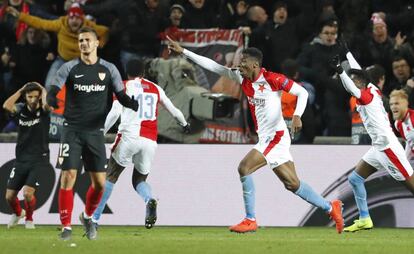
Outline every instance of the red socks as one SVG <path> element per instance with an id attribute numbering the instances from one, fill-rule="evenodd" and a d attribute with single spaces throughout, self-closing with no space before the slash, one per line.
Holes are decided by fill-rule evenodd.
<path id="1" fill-rule="evenodd" d="M 24 201 L 26 213 L 26 220 L 31 221 L 33 221 L 33 213 L 35 209 L 36 203 L 36 199 L 34 195 L 32 199 L 30 202 Z"/>
<path id="2" fill-rule="evenodd" d="M 59 204 L 59 211 L 61 223 L 64 227 L 70 227 L 71 225 L 71 219 L 73 207 L 74 198 L 73 195 L 73 191 L 72 189 L 68 190 L 60 189 L 59 192 L 58 202 Z"/>
<path id="3" fill-rule="evenodd" d="M 92 216 L 100 201 L 103 193 L 103 191 L 97 191 L 91 186 L 90 186 L 86 195 L 86 201 L 85 210 L 85 214 L 88 216 Z"/>
<path id="4" fill-rule="evenodd" d="M 71 219 L 73 207 L 74 198 L 73 189 L 69 190 L 59 189 L 59 207 L 60 219 L 63 227 L 71 227 Z M 87 216 L 91 216 L 97 207 L 102 197 L 103 191 L 97 191 L 91 186 L 90 186 L 86 195 L 86 199 L 85 212 Z"/>
<path id="5" fill-rule="evenodd" d="M 9 203 L 9 204 L 13 211 L 17 216 L 20 216 L 21 214 L 22 209 L 20 205 L 19 199 L 16 197 L 15 199 L 10 202 Z"/>

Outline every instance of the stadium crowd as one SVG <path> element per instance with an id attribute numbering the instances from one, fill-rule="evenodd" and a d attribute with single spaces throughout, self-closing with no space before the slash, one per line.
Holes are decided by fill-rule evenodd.
<path id="1" fill-rule="evenodd" d="M 0 9 L 0 104 L 29 81 L 36 81 L 47 87 L 62 64 L 78 56 L 77 32 L 83 25 L 97 29 L 101 43 L 100 56 L 116 64 L 124 77 L 126 63 L 132 58 L 154 58 L 160 55 L 160 34 L 172 34 L 177 29 L 202 29 L 216 27 L 224 29 L 242 29 L 246 35 L 244 44 L 261 49 L 264 56 L 263 66 L 268 70 L 282 73 L 301 84 L 309 92 L 308 107 L 303 117 L 304 127 L 300 142 L 310 144 L 316 135 L 333 136 L 353 136 L 353 143 L 364 143 L 362 122 L 355 112 L 355 102 L 343 88 L 330 62 L 335 55 L 343 55 L 349 49 L 361 65 L 369 73 L 373 83 L 381 89 L 385 105 L 392 90 L 404 88 L 408 95 L 410 107 L 414 106 L 413 80 L 414 54 L 414 7 L 411 0 L 313 0 L 309 1 L 289 0 L 280 1 L 264 0 L 118 0 L 3 0 Z M 15 125 L 2 110 L 0 116 L 0 131 L 9 132 L 15 130 Z M 284 106 L 288 108 L 291 98 L 284 98 Z M 289 118 L 288 109 L 284 117 Z"/>

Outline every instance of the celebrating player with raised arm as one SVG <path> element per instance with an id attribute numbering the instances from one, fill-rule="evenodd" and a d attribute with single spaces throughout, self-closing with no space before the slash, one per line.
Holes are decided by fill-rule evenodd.
<path id="1" fill-rule="evenodd" d="M 302 126 L 301 117 L 305 109 L 308 95 L 305 89 L 281 74 L 270 72 L 261 67 L 262 61 L 262 53 L 257 48 L 247 48 L 242 51 L 241 62 L 237 69 L 231 69 L 221 65 L 210 59 L 196 54 L 183 48 L 176 42 L 169 38 L 168 49 L 177 53 L 183 54 L 202 67 L 208 70 L 229 78 L 239 83 L 248 99 L 250 111 L 254 120 L 259 139 L 258 143 L 254 147 L 240 162 L 238 169 L 242 185 L 246 216 L 242 222 L 229 228 L 230 231 L 242 233 L 257 231 L 257 225 L 255 211 L 255 188 L 251 174 L 267 163 L 282 182 L 286 189 L 294 193 L 313 205 L 322 209 L 328 213 L 335 222 L 338 233 L 343 231 L 342 203 L 340 200 L 328 201 L 318 194 L 306 183 L 298 179 L 292 157 L 289 150 L 291 139 L 281 111 L 281 94 L 282 90 L 298 96 L 296 108 L 292 120 L 292 132 L 294 133 L 300 130 Z"/>
<path id="2" fill-rule="evenodd" d="M 190 130 L 182 112 L 174 106 L 161 87 L 143 78 L 144 72 L 144 66 L 143 62 L 137 59 L 132 59 L 127 64 L 126 68 L 128 79 L 126 83 L 126 91 L 127 95 L 135 97 L 140 103 L 139 111 L 135 112 L 122 106 L 118 101 L 114 101 L 112 108 L 107 117 L 105 123 L 105 133 L 109 130 L 119 117 L 121 117 L 121 122 L 118 128 L 118 134 L 112 148 L 111 156 L 109 160 L 107 172 L 107 180 L 105 184 L 105 191 L 98 207 L 95 211 L 92 219 L 97 223 L 110 196 L 114 185 L 125 167 L 132 162 L 134 166 L 132 181 L 133 187 L 146 204 L 146 208 L 145 227 L 152 228 L 156 221 L 157 217 L 156 211 L 157 201 L 153 198 L 150 187 L 146 180 L 150 172 L 151 166 L 157 146 L 157 125 L 158 105 L 162 104 L 177 121 L 182 127 L 184 132 L 188 133 Z"/>
<path id="3" fill-rule="evenodd" d="M 105 184 L 106 174 L 106 155 L 103 130 L 107 109 L 108 99 L 112 98 L 113 90 L 121 104 L 136 111 L 138 110 L 138 102 L 132 98 L 128 97 L 123 90 L 124 86 L 119 72 L 114 65 L 98 57 L 97 52 L 99 42 L 96 32 L 90 28 L 82 28 L 79 33 L 78 39 L 81 55 L 79 59 L 75 59 L 66 63 L 58 70 L 56 80 L 50 89 L 48 99 L 51 106 L 56 106 L 56 95 L 62 86 L 66 84 L 66 94 L 64 118 L 59 155 L 58 159 L 62 166 L 59 195 L 59 210 L 62 227 L 61 240 L 71 240 L 71 218 L 73 206 L 73 188 L 79 168 L 81 157 L 84 163 L 85 171 L 89 172 L 92 183 L 87 192 L 84 212 L 79 216 L 84 227 L 87 238 L 92 240 L 97 238 L 96 225 L 92 222 L 91 217 L 101 198 Z"/>
<path id="4" fill-rule="evenodd" d="M 348 180 L 353 190 L 354 195 L 359 212 L 359 219 L 355 220 L 353 224 L 344 229 L 345 232 L 355 232 L 361 230 L 373 228 L 373 223 L 370 217 L 367 202 L 367 194 L 364 183 L 365 179 L 378 170 L 386 170 L 395 180 L 405 182 L 409 189 L 414 192 L 413 170 L 405 156 L 404 150 L 391 128 L 388 116 L 384 108 L 380 90 L 374 85 L 370 81 L 366 72 L 362 70 L 350 52 L 349 51 L 346 55 L 351 68 L 350 73 L 350 77 L 342 70 L 338 55 L 333 59 L 333 63 L 345 89 L 353 96 L 357 98 L 357 111 L 359 112 L 364 125 L 372 141 L 372 146 L 369 151 L 365 154 L 357 165 L 355 170 L 349 175 Z"/>
<path id="5" fill-rule="evenodd" d="M 46 90 L 39 84 L 35 82 L 29 82 L 20 89 L 5 101 L 3 107 L 18 120 L 18 134 L 16 148 L 16 160 L 7 182 L 6 199 L 13 211 L 11 219 L 8 224 L 8 228 L 14 227 L 20 219 L 26 217 L 25 226 L 28 229 L 34 229 L 33 214 L 36 205 L 35 190 L 40 185 L 39 178 L 45 168 L 50 167 L 49 158 L 49 141 L 50 109 L 46 102 Z M 17 194 L 23 187 L 23 192 L 25 209 L 21 209 Z M 16 103 L 20 97 L 24 97 L 24 103 Z"/>

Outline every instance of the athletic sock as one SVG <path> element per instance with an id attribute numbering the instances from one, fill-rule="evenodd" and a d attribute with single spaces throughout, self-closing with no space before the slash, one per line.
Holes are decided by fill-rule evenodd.
<path id="1" fill-rule="evenodd" d="M 9 204 L 12 209 L 15 215 L 16 214 L 18 216 L 22 215 L 21 214 L 22 208 L 21 208 L 19 199 L 16 197 L 15 199 L 9 202 Z"/>
<path id="2" fill-rule="evenodd" d="M 300 185 L 298 189 L 295 193 L 297 195 L 309 203 L 319 208 L 320 208 L 326 212 L 330 212 L 331 206 L 330 202 L 325 199 L 319 194 L 314 191 L 308 184 L 302 181 L 300 181 Z"/>
<path id="3" fill-rule="evenodd" d="M 152 199 L 151 187 L 150 186 L 147 182 L 143 181 L 137 184 L 135 189 L 138 194 L 144 201 L 146 203 L 151 199 Z"/>
<path id="4" fill-rule="evenodd" d="M 24 203 L 26 212 L 26 221 L 33 221 L 33 213 L 35 209 L 36 203 L 36 198 L 37 197 L 33 196 L 32 200 L 28 202 L 25 199 Z"/>
<path id="5" fill-rule="evenodd" d="M 105 189 L 101 199 L 96 209 L 93 214 L 92 219 L 94 222 L 98 222 L 101 216 L 107 202 L 111 194 L 113 189 L 114 183 L 110 182 L 111 181 L 106 180 L 105 185 Z"/>
<path id="6" fill-rule="evenodd" d="M 365 180 L 365 179 L 361 176 L 356 172 L 354 171 L 349 175 L 348 180 L 351 185 L 354 195 L 355 199 L 359 212 L 359 218 L 362 219 L 370 217 L 367 203 L 366 198 L 367 198 L 367 194 L 366 189 L 364 184 Z"/>
<path id="7" fill-rule="evenodd" d="M 243 198 L 245 207 L 246 217 L 247 218 L 251 220 L 255 220 L 255 188 L 253 178 L 251 175 L 247 175 L 240 178 L 241 184 L 242 182 Z"/>
<path id="8" fill-rule="evenodd" d="M 71 219 L 73 207 L 73 191 L 71 188 L 70 190 L 60 189 L 59 192 L 58 202 L 59 204 L 59 211 L 61 223 L 64 227 L 70 227 L 71 225 Z"/>
<path id="9" fill-rule="evenodd" d="M 87 192 L 86 197 L 86 201 L 84 214 L 86 218 L 90 218 L 97 207 L 101 199 L 103 192 L 103 190 L 98 191 L 96 190 L 91 186 L 90 186 Z"/>

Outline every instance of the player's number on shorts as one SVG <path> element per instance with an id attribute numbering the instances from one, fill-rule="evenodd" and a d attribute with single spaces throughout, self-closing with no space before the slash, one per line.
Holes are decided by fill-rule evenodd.
<path id="1" fill-rule="evenodd" d="M 65 143 L 64 144 L 60 144 L 59 149 L 59 156 L 62 157 L 68 157 L 69 155 L 69 144 Z"/>
<path id="2" fill-rule="evenodd" d="M 145 119 L 152 120 L 155 114 L 156 100 L 156 95 L 150 94 L 139 94 L 137 98 L 137 100 L 140 106 L 139 107 L 139 116 L 141 119 Z"/>
<path id="3" fill-rule="evenodd" d="M 10 173 L 10 176 L 8 177 L 13 178 L 15 174 L 15 168 L 13 168 Z"/>

